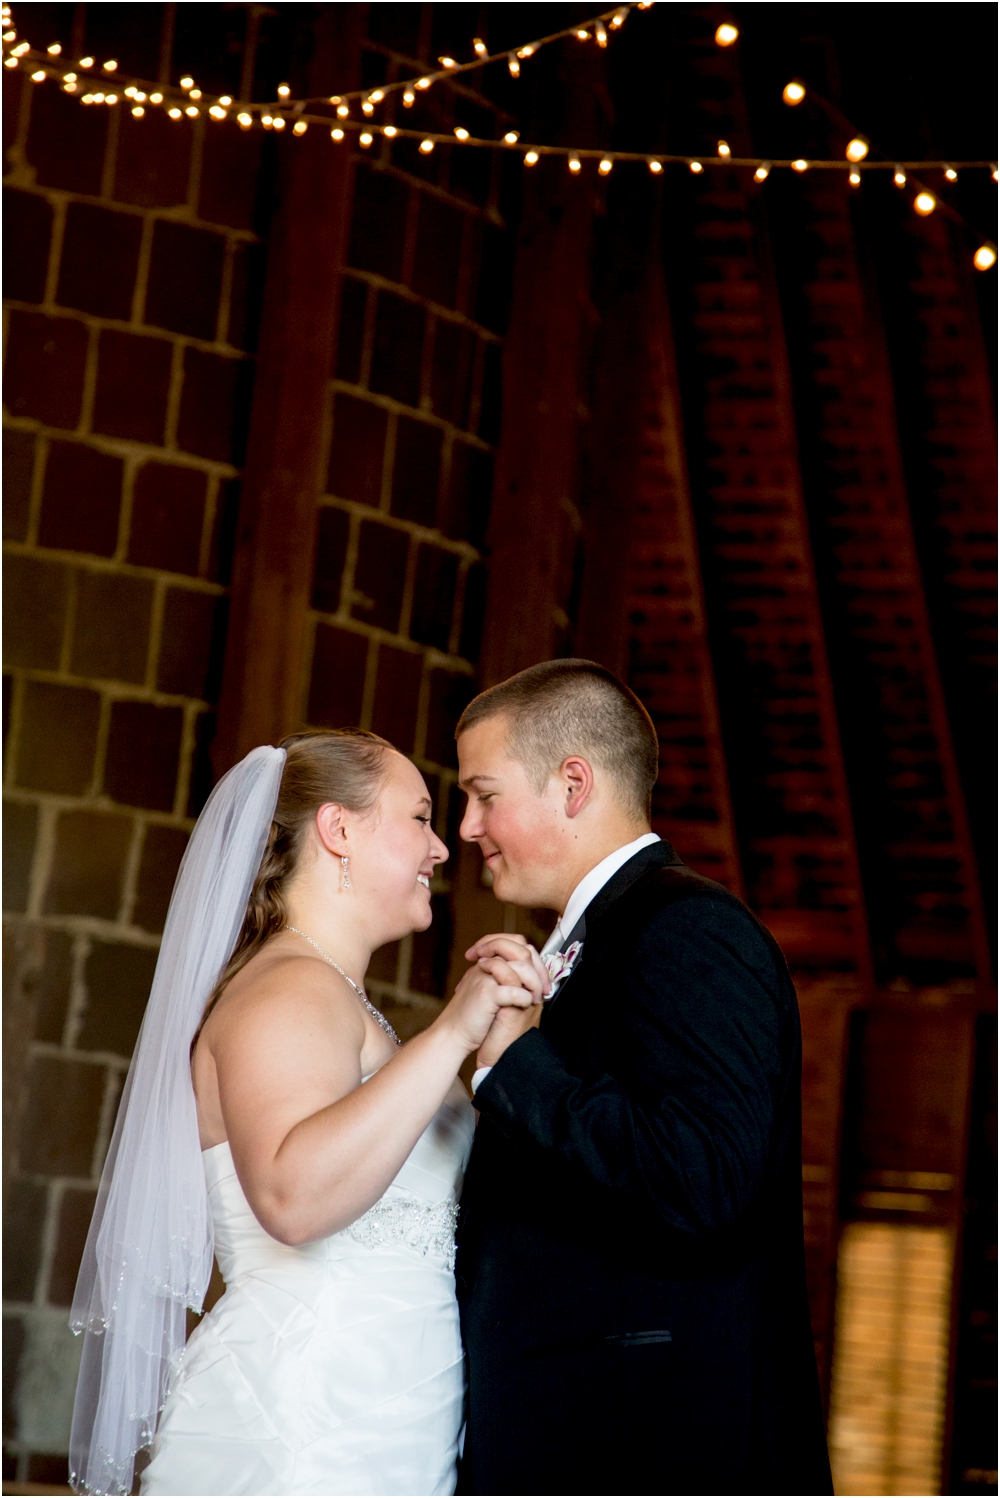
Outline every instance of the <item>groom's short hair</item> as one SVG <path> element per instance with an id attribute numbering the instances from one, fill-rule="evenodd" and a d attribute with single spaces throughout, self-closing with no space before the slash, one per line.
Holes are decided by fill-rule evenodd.
<path id="1" fill-rule="evenodd" d="M 502 716 L 508 725 L 508 752 L 525 767 L 538 793 L 567 757 L 579 753 L 608 775 L 623 806 L 641 816 L 649 816 L 652 791 L 658 777 L 659 747 L 654 725 L 638 697 L 609 671 L 593 661 L 570 658 L 539 663 L 484 691 L 467 706 L 456 727 L 455 736 L 488 719 Z"/>

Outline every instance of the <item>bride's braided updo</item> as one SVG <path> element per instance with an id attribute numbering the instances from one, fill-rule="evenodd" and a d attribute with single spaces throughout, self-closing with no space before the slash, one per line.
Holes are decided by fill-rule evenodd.
<path id="1" fill-rule="evenodd" d="M 306 832 L 322 804 L 334 803 L 360 815 L 372 811 L 378 798 L 387 768 L 386 755 L 394 747 L 384 739 L 363 729 L 318 730 L 291 735 L 280 742 L 287 755 L 265 852 L 253 884 L 237 943 L 208 1001 L 198 1033 L 227 985 L 286 923 L 285 888 L 297 865 Z"/>

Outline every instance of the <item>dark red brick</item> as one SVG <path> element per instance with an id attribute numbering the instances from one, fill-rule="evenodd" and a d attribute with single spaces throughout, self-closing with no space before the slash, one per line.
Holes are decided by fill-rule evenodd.
<path id="1" fill-rule="evenodd" d="M 64 566 L 27 556 L 9 555 L 4 560 L 4 663 L 14 666 L 54 670 L 59 664 L 69 596 L 69 570 Z"/>
<path id="2" fill-rule="evenodd" d="M 436 523 L 441 459 L 442 435 L 441 428 L 400 415 L 397 426 L 392 485 L 392 512 L 401 518 L 432 528 Z"/>
<path id="3" fill-rule="evenodd" d="M 454 729 L 459 717 L 475 692 L 474 679 L 468 676 L 454 674 L 441 670 L 431 672 L 430 694 L 426 738 L 425 757 L 435 763 L 455 767 L 457 762 L 454 738 Z"/>
<path id="4" fill-rule="evenodd" d="M 43 196 L 4 187 L 3 192 L 3 293 L 5 297 L 31 302 L 41 302 L 44 298 L 53 216 L 52 208 Z"/>
<path id="5" fill-rule="evenodd" d="M 424 659 L 417 653 L 398 649 L 382 644 L 379 649 L 376 682 L 372 716 L 372 730 L 386 738 L 405 754 L 413 752 L 418 704 Z"/>
<path id="6" fill-rule="evenodd" d="M 61 813 L 57 823 L 55 852 L 45 900 L 46 914 L 79 914 L 114 920 L 118 913 L 125 862 L 132 833 L 132 820 L 124 816 L 95 812 L 74 811 Z"/>
<path id="7" fill-rule="evenodd" d="M 100 695 L 87 689 L 29 680 L 23 686 L 22 715 L 17 748 L 16 783 L 23 788 L 68 795 L 84 795 L 92 780 L 100 711 Z"/>
<path id="8" fill-rule="evenodd" d="M 200 180 L 199 215 L 203 220 L 239 229 L 255 229 L 260 214 L 258 204 L 263 136 L 255 131 L 245 133 L 230 121 L 225 127 L 209 129 L 205 135 Z"/>
<path id="9" fill-rule="evenodd" d="M 225 242 L 222 235 L 161 219 L 155 224 L 145 314 L 145 322 L 176 332 L 210 341 L 215 339 L 222 276 Z"/>
<path id="10" fill-rule="evenodd" d="M 345 511 L 329 506 L 319 508 L 317 523 L 317 537 L 312 602 L 314 608 L 326 612 L 336 612 L 340 604 L 341 586 L 347 551 L 349 528 L 349 517 Z"/>
<path id="11" fill-rule="evenodd" d="M 29 1302 L 33 1300 L 39 1265 L 48 1189 L 42 1184 L 24 1180 L 13 1180 L 5 1193 L 3 1220 L 3 1297 L 5 1301 Z"/>
<path id="12" fill-rule="evenodd" d="M 356 167 L 349 248 L 347 258 L 348 264 L 358 269 L 371 271 L 396 281 L 400 280 L 409 192 L 407 185 L 398 178 L 360 164 Z"/>
<path id="13" fill-rule="evenodd" d="M 41 186 L 59 188 L 94 196 L 100 193 L 109 111 L 98 108 L 81 108 L 78 100 L 64 94 L 53 85 L 33 91 L 26 155 L 29 163 L 35 170 L 35 181 Z"/>
<path id="14" fill-rule="evenodd" d="M 60 304 L 100 316 L 126 320 L 130 317 L 143 222 L 137 215 L 118 212 L 90 204 L 71 202 L 68 206 L 56 298 Z"/>
<path id="15" fill-rule="evenodd" d="M 253 364 L 248 361 L 209 354 L 190 347 L 185 350 L 185 372 L 178 432 L 178 445 L 185 451 L 205 458 L 241 464 L 244 452 L 253 378 Z"/>
<path id="16" fill-rule="evenodd" d="M 419 549 L 410 628 L 411 639 L 444 651 L 448 649 L 459 559 L 452 553 L 431 546 L 421 545 Z"/>
<path id="17" fill-rule="evenodd" d="M 408 533 L 371 522 L 366 522 L 361 525 L 358 555 L 355 571 L 352 613 L 354 617 L 393 633 L 398 629 L 399 618 L 409 546 Z"/>
<path id="18" fill-rule="evenodd" d="M 422 305 L 383 290 L 379 292 L 370 380 L 370 389 L 412 406 L 419 405 L 421 367 L 424 337 L 425 313 Z"/>
<path id="19" fill-rule="evenodd" d="M 439 319 L 436 326 L 431 376 L 431 401 L 436 414 L 462 428 L 468 426 L 469 402 L 476 338 L 470 331 L 444 319 Z"/>
<path id="20" fill-rule="evenodd" d="M 80 1050 L 108 1051 L 127 1058 L 132 1054 L 152 982 L 157 956 L 156 949 L 119 943 L 111 943 L 94 940 L 86 963 L 85 976 L 87 999 L 77 1045 Z"/>
<path id="21" fill-rule="evenodd" d="M 419 216 L 412 285 L 417 292 L 442 305 L 454 307 L 456 300 L 463 236 L 464 214 L 431 194 L 420 194 Z"/>
<path id="22" fill-rule="evenodd" d="M 483 379 L 480 411 L 477 434 L 483 441 L 495 445 L 499 442 L 502 410 L 502 350 L 498 344 L 488 343 L 484 351 Z"/>
<path id="23" fill-rule="evenodd" d="M 229 585 L 236 540 L 240 498 L 240 485 L 238 480 L 233 479 L 220 482 L 217 492 L 213 527 L 210 542 L 207 572 L 208 579 L 225 585 Z"/>
<path id="24" fill-rule="evenodd" d="M 226 341 L 233 346 L 248 352 L 256 351 L 263 303 L 267 258 L 266 245 L 239 243 L 234 245 L 228 328 L 225 332 Z"/>
<path id="25" fill-rule="evenodd" d="M 220 683 L 227 617 L 227 602 L 225 598 L 188 589 L 170 588 L 165 599 L 163 628 L 157 674 L 157 686 L 160 691 L 211 701 L 217 697 Z"/>
<path id="26" fill-rule="evenodd" d="M 132 918 L 133 924 L 151 932 L 158 933 L 162 931 L 179 865 L 188 839 L 188 834 L 181 829 L 150 824 L 146 827 L 137 882 L 136 900 Z"/>
<path id="27" fill-rule="evenodd" d="M 49 1304 L 61 1306 L 71 1306 L 78 1273 L 92 1216 L 96 1194 L 91 1191 L 68 1188 L 62 1194 L 55 1247 L 49 1274 Z"/>
<path id="28" fill-rule="evenodd" d="M 165 340 L 138 336 L 105 329 L 99 339 L 98 369 L 93 422 L 94 431 L 158 445 L 163 441 L 170 377 L 172 346 Z"/>
<path id="29" fill-rule="evenodd" d="M 138 207 L 170 207 L 183 205 L 187 199 L 193 127 L 187 120 L 171 121 L 164 111 L 152 108 L 140 119 L 135 119 L 128 113 L 121 115 L 115 165 L 114 198 Z"/>
<path id="30" fill-rule="evenodd" d="M 5 402 L 12 414 L 36 419 L 50 426 L 73 429 L 79 421 L 88 338 L 87 329 L 77 319 L 49 317 L 38 314 L 15 310 L 11 312 L 5 364 Z"/>
<path id="31" fill-rule="evenodd" d="M 116 802 L 161 811 L 172 811 L 176 787 L 183 716 L 181 707 L 158 707 L 148 702 L 120 701 L 112 704 L 110 726 L 104 773 L 104 789 Z"/>
<path id="32" fill-rule="evenodd" d="M 36 1174 L 87 1177 L 91 1172 L 105 1087 L 106 1070 L 101 1066 L 40 1055 L 33 1060 L 22 1127 L 19 1160 L 22 1170 Z"/>
<path id="33" fill-rule="evenodd" d="M 327 491 L 337 497 L 377 506 L 380 501 L 387 421 L 387 411 L 373 403 L 339 393 L 335 398 L 333 432 L 330 452 Z"/>
<path id="34" fill-rule="evenodd" d="M 493 458 L 491 454 L 466 443 L 456 441 L 453 446 L 450 478 L 447 501 L 442 528 L 450 538 L 467 540 L 477 547 L 482 547 L 485 541 L 491 506 L 493 478 Z"/>
<path id="35" fill-rule="evenodd" d="M 46 463 L 38 542 L 43 546 L 111 556 L 117 544 L 123 470 L 122 460 L 81 443 L 52 442 Z"/>
<path id="36" fill-rule="evenodd" d="M 342 280 L 341 295 L 337 329 L 337 342 L 334 372 L 337 378 L 353 383 L 359 383 L 363 349 L 363 340 L 369 284 L 346 275 Z"/>
<path id="37" fill-rule="evenodd" d="M 31 986 L 35 1011 L 34 1037 L 39 1041 L 54 1044 L 61 1043 L 71 996 L 74 940 L 72 934 L 52 929 L 43 929 L 44 954 L 40 968 L 31 975 Z"/>
<path id="38" fill-rule="evenodd" d="M 36 446 L 34 434 L 9 427 L 3 433 L 3 539 L 21 541 L 26 537 L 29 520 L 31 491 L 35 464 Z"/>
<path id="39" fill-rule="evenodd" d="M 128 552 L 128 559 L 131 563 L 189 575 L 198 574 L 207 476 L 197 469 L 153 462 L 143 465 L 135 475 Z"/>
<path id="40" fill-rule="evenodd" d="M 5 799 L 3 805 L 3 890 L 4 910 L 25 911 L 28 900 L 31 870 L 37 832 L 38 806 Z"/>
<path id="41" fill-rule="evenodd" d="M 309 723 L 322 727 L 342 727 L 357 726 L 360 720 L 364 691 L 368 646 L 366 637 L 319 623 L 316 630 L 307 714 Z"/>
<path id="42" fill-rule="evenodd" d="M 147 579 L 122 574 L 82 572 L 78 581 L 78 596 L 72 647 L 71 668 L 78 675 L 140 684 L 145 678 L 154 585 Z"/>
<path id="43" fill-rule="evenodd" d="M 487 596 L 488 572 L 484 566 L 477 564 L 469 568 L 466 579 L 459 647 L 459 655 L 472 662 L 477 662 L 481 645 L 485 616 Z"/>

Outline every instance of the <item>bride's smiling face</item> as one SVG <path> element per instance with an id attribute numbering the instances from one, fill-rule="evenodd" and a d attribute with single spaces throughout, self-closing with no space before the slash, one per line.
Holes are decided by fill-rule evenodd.
<path id="1" fill-rule="evenodd" d="M 386 773 L 375 808 L 366 816 L 345 818 L 343 850 L 348 854 L 348 876 L 357 909 L 361 906 L 374 938 L 384 943 L 429 926 L 432 918 L 430 884 L 435 867 L 448 859 L 448 849 L 432 830 L 433 805 L 421 773 L 402 754 L 389 753 Z"/>

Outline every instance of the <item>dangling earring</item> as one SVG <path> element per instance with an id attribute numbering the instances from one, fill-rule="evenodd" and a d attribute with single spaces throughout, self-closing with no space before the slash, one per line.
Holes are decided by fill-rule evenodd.
<path id="1" fill-rule="evenodd" d="M 344 855 L 341 860 L 342 864 L 342 886 L 343 890 L 349 890 L 351 887 L 348 871 L 348 856 Z"/>

